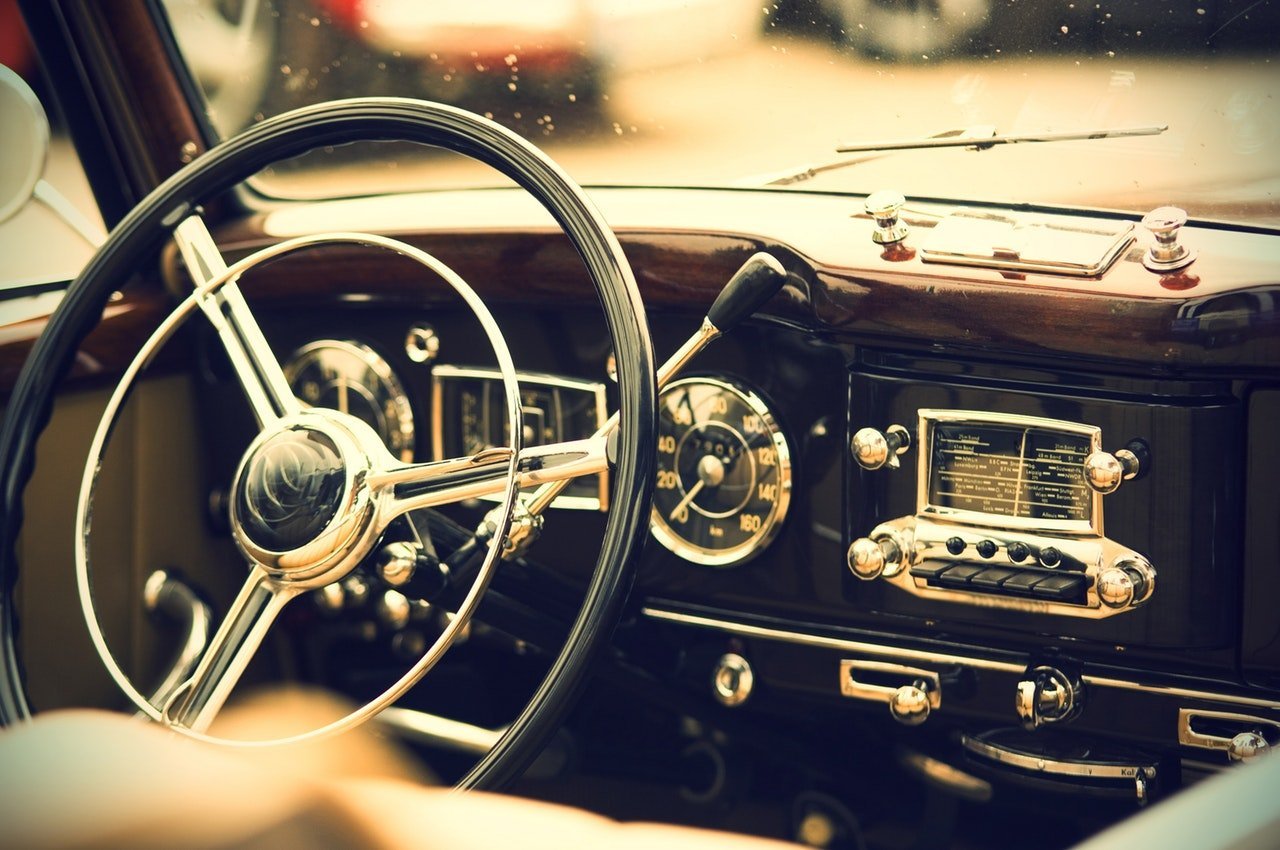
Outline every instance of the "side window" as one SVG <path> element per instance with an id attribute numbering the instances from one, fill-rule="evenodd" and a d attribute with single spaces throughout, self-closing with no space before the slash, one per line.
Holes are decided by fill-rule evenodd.
<path id="1" fill-rule="evenodd" d="M 0 66 L 4 91 L 0 95 L 0 203 L 0 299 L 29 288 L 68 281 L 76 276 L 105 236 L 102 221 L 79 158 L 57 114 L 52 93 L 39 72 L 34 53 L 14 0 L 0 0 Z M 25 87 L 30 87 L 43 109 L 33 107 Z M 40 126 L 39 113 L 47 115 L 48 131 Z"/>

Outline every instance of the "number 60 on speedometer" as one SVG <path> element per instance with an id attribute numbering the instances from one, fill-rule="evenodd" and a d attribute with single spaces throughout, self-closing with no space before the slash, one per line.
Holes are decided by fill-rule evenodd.
<path id="1" fill-rule="evenodd" d="M 691 562 L 712 566 L 725 566 L 740 563 L 758 554 L 777 534 L 789 504 L 791 485 L 790 456 L 786 440 L 765 404 L 755 394 L 739 386 L 711 378 L 688 378 L 670 384 L 659 397 L 658 467 L 651 525 L 652 534 L 667 548 Z"/>

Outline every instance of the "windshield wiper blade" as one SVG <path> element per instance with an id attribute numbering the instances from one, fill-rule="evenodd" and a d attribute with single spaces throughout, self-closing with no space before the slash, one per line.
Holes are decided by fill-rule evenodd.
<path id="1" fill-rule="evenodd" d="M 897 151 L 951 147 L 963 147 L 975 150 L 987 150 L 997 145 L 1099 139 L 1136 136 L 1159 135 L 1168 130 L 1168 125 L 1142 127 L 1009 135 L 996 135 L 993 127 L 977 127 L 946 131 L 927 138 L 840 145 L 836 149 L 837 153 L 864 153 L 870 155 L 796 167 L 764 176 L 748 178 L 739 182 L 767 186 L 789 185 L 809 180 L 824 172 L 841 169 L 873 160 Z"/>
<path id="2" fill-rule="evenodd" d="M 1167 131 L 1168 125 L 1128 128 L 1118 128 L 1026 134 L 996 135 L 992 127 L 989 133 L 978 132 L 978 128 L 960 131 L 951 131 L 928 138 L 839 145 L 836 149 L 836 153 L 861 153 L 951 147 L 969 147 L 981 150 L 1004 144 L 1033 143 L 1156 135 Z"/>

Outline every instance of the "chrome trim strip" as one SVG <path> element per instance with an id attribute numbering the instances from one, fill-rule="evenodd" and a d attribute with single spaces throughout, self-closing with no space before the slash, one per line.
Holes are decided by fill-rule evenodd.
<path id="1" fill-rule="evenodd" d="M 1156 777 L 1157 769 L 1154 764 L 1135 764 L 1068 762 L 1017 752 L 997 746 L 968 735 L 962 734 L 960 738 L 961 745 L 970 752 L 1008 766 L 1032 772 L 1062 776 L 1083 777 L 1098 779 L 1133 779 L 1141 776 L 1149 779 Z"/>
<path id="2" fill-rule="evenodd" d="M 645 605 L 640 612 L 650 619 L 722 631 L 745 637 L 751 637 L 880 657 L 946 665 L 958 665 L 1019 675 L 1026 671 L 1027 661 L 1016 663 L 860 642 L 750 625 L 712 617 L 683 613 Z M 1130 690 L 1182 698 L 1252 707 L 1280 712 L 1280 700 L 1269 700 L 1168 686 L 1145 684 L 1095 675 L 1083 675 L 1081 680 L 1092 687 Z"/>

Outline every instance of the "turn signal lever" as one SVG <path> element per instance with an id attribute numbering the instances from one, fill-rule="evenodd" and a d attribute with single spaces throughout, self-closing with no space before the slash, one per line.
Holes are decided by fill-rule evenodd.
<path id="1" fill-rule="evenodd" d="M 786 280 L 786 270 L 776 258 L 765 252 L 757 252 L 747 259 L 729 280 L 714 302 L 695 333 L 657 369 L 656 384 L 658 393 L 677 376 L 695 356 L 716 339 L 728 332 L 753 314 L 781 289 Z M 569 479 L 543 484 L 519 510 L 521 537 L 504 542 L 503 557 L 509 561 L 520 557 L 537 538 L 541 523 L 541 515 L 568 484 Z M 593 438 L 607 437 L 618 429 L 619 415 L 615 413 L 594 433 Z M 469 558 L 484 551 L 479 539 L 474 539 L 459 550 L 465 550 Z M 485 538 L 487 529 L 496 528 L 497 522 L 487 517 L 477 530 L 477 538 Z M 456 554 L 449 559 L 449 568 L 458 574 L 465 566 Z"/>

